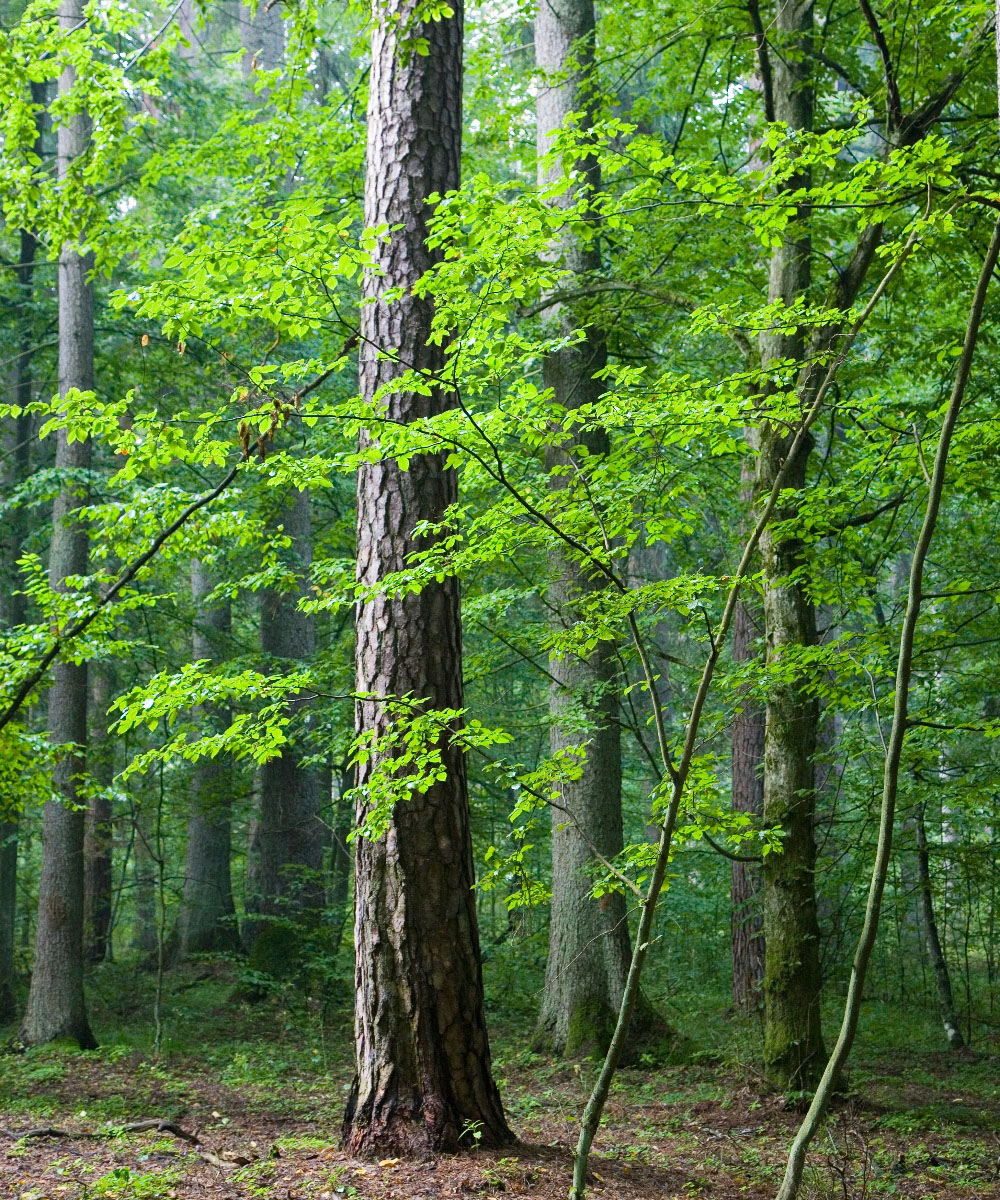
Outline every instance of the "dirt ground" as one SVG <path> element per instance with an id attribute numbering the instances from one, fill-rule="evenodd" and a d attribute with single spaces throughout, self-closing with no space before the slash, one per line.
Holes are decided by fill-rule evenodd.
<path id="1" fill-rule="evenodd" d="M 305 1075 L 290 1067 L 286 1079 L 239 1085 L 223 1082 L 228 1068 L 180 1058 L 165 1067 L 137 1051 L 114 1059 L 79 1055 L 0 1057 L 0 1198 L 7 1200 L 325 1200 L 345 1197 L 396 1200 L 502 1195 L 513 1200 L 562 1200 L 568 1193 L 577 1122 L 591 1070 L 512 1061 L 503 1070 L 503 1090 L 520 1143 L 501 1153 L 483 1150 L 420 1161 L 361 1162 L 341 1154 L 336 1143 L 344 1080 L 340 1073 Z M 840 1106 L 813 1151 L 805 1200 L 865 1200 L 882 1195 L 924 1200 L 1000 1200 L 1000 1062 L 995 1057 L 926 1055 L 905 1062 L 872 1062 L 854 1081 L 854 1096 Z M 611 1100 L 592 1160 L 591 1195 L 626 1200 L 762 1200 L 773 1195 L 797 1116 L 780 1097 L 762 1097 L 756 1089 L 709 1066 L 623 1073 Z M 121 1132 L 129 1122 L 167 1118 L 174 1128 Z"/>

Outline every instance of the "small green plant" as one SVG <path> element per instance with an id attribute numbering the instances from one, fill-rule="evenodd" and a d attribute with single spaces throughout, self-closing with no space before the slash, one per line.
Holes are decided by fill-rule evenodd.
<path id="1" fill-rule="evenodd" d="M 478 1147 L 481 1143 L 483 1131 L 483 1122 L 479 1121 L 466 1121 L 460 1133 L 460 1142 Z"/>
<path id="2" fill-rule="evenodd" d="M 274 1164 L 270 1161 L 264 1160 L 247 1165 L 234 1172 L 232 1179 L 245 1186 L 247 1197 L 262 1198 L 271 1196 L 273 1190 L 271 1184 L 274 1173 Z"/>
<path id="3" fill-rule="evenodd" d="M 117 1166 L 85 1187 L 81 1200 L 167 1200 L 180 1178 L 180 1173 L 177 1169 L 161 1172 L 135 1172 L 126 1166 Z"/>
<path id="4" fill-rule="evenodd" d="M 352 1185 L 344 1181 L 348 1171 L 348 1166 L 338 1164 L 325 1173 L 321 1178 L 322 1186 L 332 1191 L 338 1196 L 355 1197 L 359 1195 L 358 1190 Z"/>
<path id="5" fill-rule="evenodd" d="M 519 1160 L 513 1157 L 502 1157 L 495 1163 L 482 1167 L 482 1180 L 489 1189 L 495 1191 L 505 1191 L 513 1181 L 516 1168 L 519 1164 Z"/>

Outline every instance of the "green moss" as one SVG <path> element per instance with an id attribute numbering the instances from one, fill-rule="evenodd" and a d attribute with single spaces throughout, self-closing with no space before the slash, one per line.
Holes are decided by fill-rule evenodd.
<path id="1" fill-rule="evenodd" d="M 301 967 L 303 951 L 302 936 L 298 929 L 288 923 L 276 922 L 262 925 L 249 954 L 248 963 L 250 970 L 281 980 L 286 980 L 294 977 Z"/>
<path id="2" fill-rule="evenodd" d="M 563 1053 L 566 1058 L 589 1057 L 603 1055 L 608 1048 L 615 1028 L 616 1016 L 607 1006 L 596 1000 L 587 1000 L 578 1004 L 571 1014 L 568 1023 L 566 1041 Z"/>

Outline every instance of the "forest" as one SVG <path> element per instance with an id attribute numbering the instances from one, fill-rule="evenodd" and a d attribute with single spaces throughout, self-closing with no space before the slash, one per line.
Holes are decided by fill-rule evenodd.
<path id="1" fill-rule="evenodd" d="M 991 397 L 1000 392 L 1000 0 L 639 0 L 623 9 L 589 0 L 0 0 L 0 1194 L 1 1200 L 419 1200 L 467 1196 L 633 1200 L 987 1200 L 1000 1190 L 1000 425 Z"/>

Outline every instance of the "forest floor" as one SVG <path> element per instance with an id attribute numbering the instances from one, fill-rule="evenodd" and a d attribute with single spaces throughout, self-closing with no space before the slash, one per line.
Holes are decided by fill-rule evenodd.
<path id="1" fill-rule="evenodd" d="M 496 1025 L 494 1060 L 510 1121 L 521 1141 L 504 1152 L 479 1151 L 421 1161 L 360 1162 L 339 1152 L 337 1138 L 350 1071 L 349 1013 L 346 1001 L 322 1026 L 316 1005 L 300 996 L 298 1007 L 279 996 L 255 1005 L 234 1001 L 232 974 L 202 967 L 168 976 L 160 1057 L 153 1055 L 149 1037 L 149 981 L 132 971 L 107 966 L 97 974 L 104 1011 L 94 1010 L 105 1047 L 84 1055 L 66 1046 L 0 1054 L 0 1197 L 4 1200 L 307 1200 L 423 1200 L 484 1196 L 561 1200 L 568 1191 L 577 1124 L 593 1069 L 543 1060 L 526 1049 L 525 1027 Z M 1000 1200 L 1000 1057 L 996 1047 L 956 1055 L 930 1049 L 860 1054 L 854 1064 L 849 1095 L 837 1108 L 812 1153 L 803 1200 L 863 1200 L 886 1196 L 926 1200 Z M 592 1156 L 592 1196 L 626 1200 L 764 1200 L 773 1196 L 798 1114 L 787 1098 L 762 1092 L 748 1067 L 705 1053 L 691 1064 L 621 1072 Z M 174 1129 L 126 1131 L 124 1126 L 156 1118 L 173 1123 Z"/>

